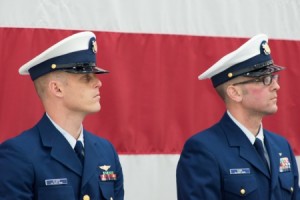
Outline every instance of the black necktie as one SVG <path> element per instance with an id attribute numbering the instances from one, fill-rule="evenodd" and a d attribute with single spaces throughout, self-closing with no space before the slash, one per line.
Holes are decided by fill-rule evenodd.
<path id="1" fill-rule="evenodd" d="M 81 141 L 77 141 L 74 149 L 78 157 L 81 162 L 81 163 L 83 167 L 84 161 L 84 150 L 83 145 Z"/>
<path id="2" fill-rule="evenodd" d="M 261 140 L 257 138 L 255 140 L 254 146 L 256 149 L 263 162 L 268 169 L 269 169 L 268 163 L 265 157 L 264 152 L 263 144 Z"/>

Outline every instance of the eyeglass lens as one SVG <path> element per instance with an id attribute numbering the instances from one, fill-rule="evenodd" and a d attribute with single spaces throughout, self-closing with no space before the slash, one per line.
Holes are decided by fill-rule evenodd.
<path id="1" fill-rule="evenodd" d="M 263 77 L 263 80 L 262 80 L 265 86 L 266 85 L 270 85 L 271 84 L 273 80 L 278 81 L 278 76 L 279 78 L 278 74 L 274 74 L 276 75 L 270 75 Z"/>

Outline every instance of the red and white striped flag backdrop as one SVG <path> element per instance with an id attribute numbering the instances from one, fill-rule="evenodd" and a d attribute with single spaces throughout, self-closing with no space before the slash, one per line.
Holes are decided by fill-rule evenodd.
<path id="1" fill-rule="evenodd" d="M 88 116 L 84 123 L 85 128 L 111 141 L 120 155 L 125 177 L 125 200 L 176 200 L 176 191 L 175 174 L 176 166 L 183 144 L 187 138 L 199 131 L 210 126 L 220 118 L 224 111 L 224 105 L 215 93 L 209 80 L 198 81 L 196 77 L 221 57 L 236 48 L 256 33 L 266 33 L 270 38 L 269 43 L 275 63 L 288 68 L 280 74 L 279 109 L 277 115 L 266 117 L 263 126 L 284 136 L 290 141 L 296 155 L 300 155 L 300 143 L 299 139 L 300 127 L 298 114 L 300 113 L 299 98 L 300 73 L 299 69 L 300 57 L 300 3 L 295 0 L 264 0 L 241 1 L 237 0 L 192 0 L 188 1 L 176 0 L 67 0 L 52 1 L 29 0 L 1 0 L 0 7 L 0 142 L 17 135 L 23 130 L 32 127 L 44 113 L 29 76 L 18 76 L 18 67 L 51 45 L 65 37 L 82 30 L 89 30 L 96 33 L 98 44 L 98 64 L 112 73 L 99 76 L 103 84 L 101 91 L 102 112 Z"/>

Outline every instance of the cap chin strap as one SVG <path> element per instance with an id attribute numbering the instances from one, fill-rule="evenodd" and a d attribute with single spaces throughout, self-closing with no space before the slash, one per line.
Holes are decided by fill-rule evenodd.
<path id="1" fill-rule="evenodd" d="M 108 73 L 108 71 L 103 69 L 98 68 L 95 63 L 91 62 L 92 63 L 77 63 L 63 64 L 55 65 L 55 67 L 53 67 L 53 70 L 59 70 L 72 73 L 104 73 Z"/>
<path id="2" fill-rule="evenodd" d="M 256 77 L 268 75 L 281 70 L 286 69 L 283 67 L 281 67 L 273 65 L 269 65 L 262 69 L 250 72 L 243 75 L 243 76 L 248 77 Z"/>
<path id="3" fill-rule="evenodd" d="M 88 67 L 96 67 L 96 64 L 93 62 L 89 62 L 91 63 L 76 63 L 60 64 L 52 64 L 52 69 L 78 69 Z"/>
<path id="4" fill-rule="evenodd" d="M 246 76 L 250 76 L 251 72 L 256 71 L 260 69 L 264 68 L 268 66 L 273 65 L 273 60 L 269 60 L 269 61 L 257 64 L 252 66 L 246 67 L 237 71 L 233 72 L 233 77 L 239 76 L 241 75 Z"/>

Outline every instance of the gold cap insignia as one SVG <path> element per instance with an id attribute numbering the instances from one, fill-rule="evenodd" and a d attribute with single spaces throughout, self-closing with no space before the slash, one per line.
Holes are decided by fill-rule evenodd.
<path id="1" fill-rule="evenodd" d="M 97 53 L 97 45 L 96 40 L 93 40 L 92 43 L 92 49 L 94 53 Z"/>
<path id="2" fill-rule="evenodd" d="M 53 69 L 57 68 L 56 67 L 56 64 L 52 64 L 51 67 Z"/>
<path id="3" fill-rule="evenodd" d="M 233 73 L 228 73 L 228 77 L 231 78 L 233 75 Z"/>
<path id="4" fill-rule="evenodd" d="M 269 55 L 271 52 L 270 48 L 268 44 L 269 43 L 264 42 L 262 45 L 262 47 L 264 51 L 265 55 Z"/>

